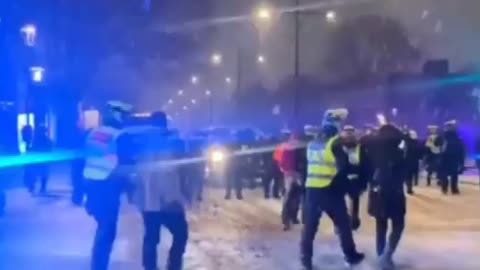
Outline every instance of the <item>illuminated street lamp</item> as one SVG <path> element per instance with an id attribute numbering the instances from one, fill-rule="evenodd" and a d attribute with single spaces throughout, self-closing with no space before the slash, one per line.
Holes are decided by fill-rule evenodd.
<path id="1" fill-rule="evenodd" d="M 257 58 L 257 62 L 261 64 L 265 63 L 265 61 L 266 61 L 264 56 L 262 55 L 258 55 Z"/>
<path id="2" fill-rule="evenodd" d="M 183 110 L 187 111 L 188 109 L 188 107 L 187 106 L 183 106 Z"/>
<path id="3" fill-rule="evenodd" d="M 254 15 L 256 20 L 260 22 L 270 22 L 272 19 L 272 9 L 264 6 L 257 8 Z"/>
<path id="4" fill-rule="evenodd" d="M 211 91 L 210 90 L 206 90 L 205 93 L 206 96 L 211 96 Z"/>
<path id="5" fill-rule="evenodd" d="M 197 103 L 195 99 L 191 99 L 191 103 L 194 104 L 196 104 Z"/>
<path id="6" fill-rule="evenodd" d="M 191 83 L 195 85 L 198 84 L 199 78 L 195 75 L 194 74 L 191 78 Z"/>
<path id="7" fill-rule="evenodd" d="M 37 29 L 35 25 L 31 24 L 25 24 L 20 30 L 20 31 L 23 35 L 25 45 L 30 46 L 34 46 L 36 41 L 37 31 Z"/>
<path id="8" fill-rule="evenodd" d="M 337 20 L 337 13 L 335 11 L 331 10 L 329 10 L 325 15 L 326 21 L 330 23 L 335 23 Z"/>
<path id="9" fill-rule="evenodd" d="M 182 96 L 184 93 L 184 91 L 182 90 L 180 90 L 176 93 L 180 96 Z"/>
<path id="10" fill-rule="evenodd" d="M 44 77 L 45 69 L 42 67 L 34 66 L 36 67 L 30 67 L 31 79 L 34 83 L 40 83 L 44 81 Z"/>
<path id="11" fill-rule="evenodd" d="M 219 53 L 214 53 L 213 55 L 212 53 L 211 60 L 210 58 L 212 64 L 216 66 L 220 65 L 222 62 L 223 58 L 221 54 Z"/>
<path id="12" fill-rule="evenodd" d="M 227 84 L 231 84 L 232 83 L 232 79 L 230 77 L 226 77 L 225 80 L 225 81 Z"/>
<path id="13" fill-rule="evenodd" d="M 169 99 L 168 102 L 168 104 L 173 104 L 173 100 L 171 99 Z"/>

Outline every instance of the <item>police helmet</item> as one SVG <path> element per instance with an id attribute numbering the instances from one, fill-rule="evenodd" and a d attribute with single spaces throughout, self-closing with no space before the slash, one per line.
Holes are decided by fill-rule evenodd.
<path id="1" fill-rule="evenodd" d="M 456 127 L 457 125 L 457 121 L 453 119 L 448 121 L 447 121 L 444 123 L 445 127 Z"/>

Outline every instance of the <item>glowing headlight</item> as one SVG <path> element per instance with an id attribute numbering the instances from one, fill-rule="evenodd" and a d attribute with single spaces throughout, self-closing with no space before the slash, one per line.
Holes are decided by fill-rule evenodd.
<path id="1" fill-rule="evenodd" d="M 211 152 L 210 156 L 210 160 L 213 162 L 223 162 L 225 159 L 225 153 L 223 151 L 219 150 L 215 150 Z"/>

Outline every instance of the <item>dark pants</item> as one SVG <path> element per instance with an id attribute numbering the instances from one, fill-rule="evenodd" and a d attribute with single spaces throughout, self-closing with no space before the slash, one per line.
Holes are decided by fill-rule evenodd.
<path id="1" fill-rule="evenodd" d="M 427 161 L 427 185 L 430 186 L 431 184 L 431 180 L 434 173 L 437 173 L 438 169 L 438 159 L 439 161 L 438 155 L 434 155 L 430 157 L 429 157 Z M 438 175 L 437 176 L 438 178 Z"/>
<path id="2" fill-rule="evenodd" d="M 274 198 L 280 198 L 281 186 L 280 188 L 281 182 L 281 176 L 276 176 L 275 174 L 271 173 L 267 173 L 262 176 L 262 181 L 264 193 L 264 197 L 269 199 L 272 195 Z M 273 181 L 273 186 L 272 184 Z"/>
<path id="3" fill-rule="evenodd" d="M 203 195 L 205 183 L 205 179 L 204 170 L 205 166 L 203 163 L 202 166 L 196 166 L 193 171 L 194 175 L 192 178 L 194 182 L 192 183 L 194 191 L 193 193 L 194 197 L 197 201 L 202 201 L 203 199 Z"/>
<path id="4" fill-rule="evenodd" d="M 38 164 L 34 165 L 29 165 L 25 167 L 25 182 L 28 189 L 31 193 L 35 192 L 36 186 L 38 181 L 40 180 L 40 190 L 42 193 L 46 191 L 49 178 L 49 165 L 45 164 Z"/>
<path id="5" fill-rule="evenodd" d="M 112 213 L 98 214 L 94 214 L 94 216 L 97 226 L 92 254 L 91 267 L 92 270 L 107 270 L 108 268 L 111 253 L 116 236 L 118 216 L 118 210 L 112 209 Z"/>
<path id="6" fill-rule="evenodd" d="M 95 239 L 92 252 L 91 265 L 91 270 L 107 270 L 109 264 L 110 256 L 116 236 L 117 225 L 119 214 L 121 187 L 118 179 L 113 178 L 102 181 L 97 181 L 87 180 L 86 182 L 87 199 L 86 208 L 88 213 L 93 216 L 97 224 Z"/>
<path id="7" fill-rule="evenodd" d="M 458 172 L 455 170 L 451 170 L 447 171 L 441 172 L 439 176 L 442 192 L 446 194 L 448 192 L 449 186 L 452 193 L 453 194 L 457 194 L 459 193 L 458 180 Z"/>
<path id="8" fill-rule="evenodd" d="M 354 191 L 348 192 L 348 196 L 350 200 L 350 212 L 349 214 L 350 218 L 350 222 L 354 230 L 358 229 L 360 226 L 360 216 L 359 212 L 360 206 L 360 196 L 361 196 L 360 192 Z"/>
<path id="9" fill-rule="evenodd" d="M 480 183 L 480 162 L 478 161 L 476 161 L 476 164 L 479 175 L 479 185 Z"/>
<path id="10" fill-rule="evenodd" d="M 324 212 L 331 218 L 335 226 L 338 230 L 342 249 L 347 259 L 347 260 L 356 254 L 356 247 L 354 242 L 348 213 L 344 195 L 332 193 L 332 191 L 327 189 L 321 189 L 307 188 L 304 208 L 305 214 L 305 222 L 302 233 L 301 240 L 301 257 L 303 265 L 310 265 L 313 254 L 313 244 L 322 214 Z"/>
<path id="11" fill-rule="evenodd" d="M 243 182 L 243 176 L 241 172 L 235 171 L 236 172 L 226 174 L 226 179 L 227 177 L 226 193 L 225 198 L 230 200 L 231 196 L 232 189 L 235 189 L 235 191 L 237 199 L 242 199 L 243 197 L 242 193 L 243 185 L 242 180 Z"/>
<path id="12" fill-rule="evenodd" d="M 167 270 L 182 270 L 183 259 L 188 239 L 188 226 L 184 211 L 181 211 L 169 211 L 147 212 L 143 213 L 144 226 L 145 230 L 143 246 L 143 265 L 145 270 L 154 270 L 158 269 L 157 262 L 157 247 L 160 241 L 160 230 L 163 225 L 169 230 L 173 237 L 173 241 L 170 249 L 167 266 Z"/>
<path id="13" fill-rule="evenodd" d="M 406 176 L 405 183 L 407 190 L 408 193 L 410 194 L 414 193 L 413 192 L 414 176 L 412 172 L 410 170 Z"/>
<path id="14" fill-rule="evenodd" d="M 417 164 L 411 164 L 408 166 L 405 184 L 406 184 L 407 190 L 407 191 L 412 192 L 413 192 L 413 188 L 414 184 L 416 186 L 418 185 L 419 175 L 419 170 L 418 161 Z"/>
<path id="15" fill-rule="evenodd" d="M 388 247 L 387 244 L 388 222 L 390 220 L 386 218 L 376 218 L 376 248 L 378 256 L 386 255 L 391 257 L 395 251 L 400 241 L 405 225 L 405 220 L 403 215 L 398 216 L 390 219 L 391 223 L 391 232 L 389 236 L 388 243 Z"/>
<path id="16" fill-rule="evenodd" d="M 302 198 L 302 186 L 298 183 L 296 181 L 292 181 L 290 185 L 287 190 L 282 209 L 282 221 L 286 228 L 289 228 L 292 223 L 295 224 L 299 224 L 298 215 L 300 205 Z"/>
<path id="17" fill-rule="evenodd" d="M 71 201 L 76 205 L 82 205 L 84 200 L 85 190 L 85 185 L 83 175 L 83 162 L 80 162 L 74 161 L 71 168 L 71 173 L 72 189 L 72 194 Z"/>

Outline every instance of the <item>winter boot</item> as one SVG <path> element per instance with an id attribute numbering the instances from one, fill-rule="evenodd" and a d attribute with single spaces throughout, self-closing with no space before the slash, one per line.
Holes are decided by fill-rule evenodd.
<path id="1" fill-rule="evenodd" d="M 395 265 L 393 261 L 392 257 L 389 253 L 385 253 L 385 254 L 379 257 L 379 261 L 378 261 L 380 269 L 383 270 L 393 270 L 395 269 Z"/>
<path id="2" fill-rule="evenodd" d="M 363 253 L 360 253 L 356 252 L 352 254 L 345 258 L 346 263 L 350 266 L 354 266 L 359 264 L 364 260 L 365 256 Z"/>

